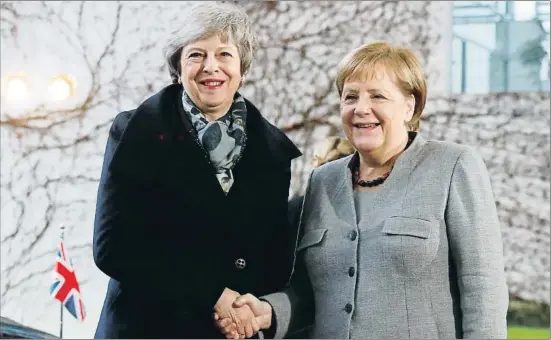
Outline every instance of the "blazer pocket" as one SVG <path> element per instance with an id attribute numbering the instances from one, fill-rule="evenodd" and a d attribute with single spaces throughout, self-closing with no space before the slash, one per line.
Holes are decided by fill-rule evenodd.
<path id="1" fill-rule="evenodd" d="M 426 220 L 414 218 L 394 216 L 386 220 L 383 227 L 382 232 L 387 235 L 399 235 L 416 237 L 424 239 L 428 239 L 431 233 L 431 230 L 433 226 L 433 222 Z"/>
<path id="2" fill-rule="evenodd" d="M 327 230 L 328 229 L 316 229 L 305 232 L 305 233 L 300 241 L 300 242 L 297 248 L 297 252 L 320 243 L 323 239 Z"/>
<path id="3" fill-rule="evenodd" d="M 436 221 L 432 221 L 409 217 L 394 216 L 387 219 L 384 224 L 382 230 L 382 251 L 385 263 L 395 270 L 399 274 L 405 276 L 416 276 L 422 273 L 425 269 L 433 260 L 436 255 L 439 245 L 439 223 Z"/>

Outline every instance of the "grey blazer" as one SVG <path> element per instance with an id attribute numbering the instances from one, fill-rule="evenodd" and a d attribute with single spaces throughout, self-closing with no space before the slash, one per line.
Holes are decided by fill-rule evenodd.
<path id="1" fill-rule="evenodd" d="M 508 292 L 505 279 L 501 232 L 488 173 L 482 158 L 470 147 L 446 142 L 425 140 L 418 134 L 410 147 L 399 157 L 390 175 L 375 196 L 362 221 L 357 223 L 349 164 L 353 156 L 329 163 L 313 171 L 310 177 L 301 219 L 302 236 L 298 243 L 295 268 L 289 289 L 262 297 L 272 305 L 276 321 L 276 338 L 292 336 L 292 332 L 312 323 L 309 335 L 313 338 L 403 339 L 470 338 L 486 339 L 507 337 L 506 316 L 508 305 Z"/>

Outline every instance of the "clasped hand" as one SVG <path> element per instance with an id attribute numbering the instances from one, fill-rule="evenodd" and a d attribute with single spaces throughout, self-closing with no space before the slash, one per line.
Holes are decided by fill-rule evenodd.
<path id="1" fill-rule="evenodd" d="M 268 303 L 260 300 L 251 294 L 242 295 L 230 289 L 226 288 L 222 294 L 214 308 L 214 314 L 213 316 L 216 327 L 229 339 L 239 339 L 250 338 L 261 329 L 268 329 L 271 325 L 272 309 Z"/>

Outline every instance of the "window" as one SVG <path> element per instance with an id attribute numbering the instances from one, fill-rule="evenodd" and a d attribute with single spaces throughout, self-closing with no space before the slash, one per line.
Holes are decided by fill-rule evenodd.
<path id="1" fill-rule="evenodd" d="M 452 61 L 451 69 L 452 92 L 457 93 L 518 92 L 533 91 L 549 91 L 549 17 L 549 1 L 454 1 L 453 8 Z"/>

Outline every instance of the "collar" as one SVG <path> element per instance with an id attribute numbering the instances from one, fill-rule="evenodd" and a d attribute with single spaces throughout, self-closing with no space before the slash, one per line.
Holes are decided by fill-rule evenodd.
<path id="1" fill-rule="evenodd" d="M 183 88 L 181 84 L 171 84 L 147 99 L 137 108 L 129 119 L 125 127 L 120 127 L 123 131 L 111 162 L 110 166 L 134 175 L 138 175 L 151 179 L 157 176 L 162 176 L 162 170 L 159 166 L 164 166 L 169 159 L 163 159 L 171 145 L 181 145 L 181 139 L 194 137 L 189 133 L 190 120 L 183 120 L 181 114 L 183 110 L 181 99 Z M 246 124 L 248 133 L 248 144 L 245 151 L 252 160 L 246 162 L 256 166 L 270 166 L 289 162 L 302 154 L 290 139 L 282 132 L 264 118 L 256 107 L 245 98 L 248 112 Z"/>

